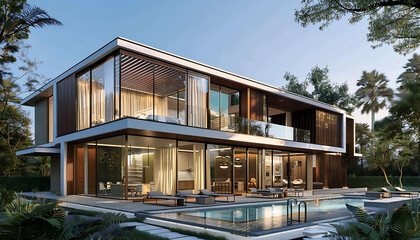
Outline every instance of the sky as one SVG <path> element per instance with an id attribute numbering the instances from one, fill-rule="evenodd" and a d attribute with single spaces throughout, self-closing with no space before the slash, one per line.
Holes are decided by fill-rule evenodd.
<path id="1" fill-rule="evenodd" d="M 357 91 L 356 83 L 364 70 L 368 71 L 377 70 L 387 76 L 390 81 L 389 86 L 395 89 L 398 76 L 403 72 L 403 67 L 412 55 L 403 56 L 393 51 L 391 46 L 372 49 L 366 38 L 368 23 L 365 21 L 352 25 L 345 19 L 335 22 L 321 32 L 317 26 L 301 27 L 294 19 L 294 11 L 301 7 L 300 1 L 256 0 L 216 0 L 208 1 L 186 0 L 149 0 L 137 1 L 131 0 L 121 1 L 97 0 L 83 1 L 79 0 L 67 1 L 40 0 L 34 1 L 27 2 L 40 7 L 62 22 L 64 26 L 51 26 L 40 29 L 33 29 L 27 42 L 31 47 L 29 56 L 43 62 L 38 68 L 38 72 L 51 79 L 55 78 L 78 62 L 118 36 L 124 37 L 162 50 L 194 60 L 275 86 L 282 87 L 286 84 L 283 77 L 286 71 L 298 76 L 302 81 L 315 65 L 322 67 L 328 66 L 331 81 L 338 84 L 347 82 L 351 93 Z M 370 115 L 362 114 L 357 108 L 353 115 L 357 122 L 370 123 Z M 377 120 L 387 115 L 387 110 L 383 109 L 377 115 Z M 34 115 L 32 108 L 26 107 L 32 119 Z"/>

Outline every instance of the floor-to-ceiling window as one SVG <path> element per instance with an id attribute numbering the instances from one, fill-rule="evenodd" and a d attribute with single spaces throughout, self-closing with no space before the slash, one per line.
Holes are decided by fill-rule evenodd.
<path id="1" fill-rule="evenodd" d="M 127 165 L 128 179 L 128 190 L 132 197 L 138 195 L 138 191 L 141 187 L 143 193 L 146 193 L 150 191 L 160 191 L 165 194 L 174 195 L 176 192 L 176 140 L 172 140 L 156 138 L 134 136 L 128 135 L 128 161 Z"/>
<path id="2" fill-rule="evenodd" d="M 117 198 L 122 199 L 126 197 L 126 174 L 125 170 L 126 162 L 126 157 L 125 136 L 119 136 L 103 139 L 98 140 L 96 146 L 96 169 L 97 191 L 97 196 L 102 197 Z"/>
<path id="3" fill-rule="evenodd" d="M 248 189 L 246 190 L 250 191 L 249 188 L 255 188 L 260 189 L 261 187 L 261 164 L 262 160 L 261 155 L 261 150 L 257 149 L 249 148 L 248 151 L 248 180 L 247 178 L 248 184 Z"/>
<path id="4" fill-rule="evenodd" d="M 232 147 L 223 145 L 207 144 L 208 156 L 208 160 L 210 167 L 210 187 L 212 191 L 223 193 L 232 193 Z"/>
<path id="5" fill-rule="evenodd" d="M 237 121 L 236 117 L 240 116 L 239 115 L 240 107 L 239 91 L 237 90 L 225 87 L 215 84 L 211 84 L 210 99 L 210 118 L 211 122 L 210 125 L 212 129 L 226 131 L 237 131 Z"/>
<path id="6" fill-rule="evenodd" d="M 185 97 L 186 81 L 186 70 L 167 64 L 158 61 L 155 65 L 154 77 L 155 85 L 155 116 L 154 120 L 162 122 L 176 123 L 185 125 L 186 121 L 186 101 Z"/>
<path id="7" fill-rule="evenodd" d="M 193 190 L 197 195 L 200 189 L 205 189 L 205 144 L 201 143 L 178 141 L 178 178 L 178 190 Z"/>
<path id="8" fill-rule="evenodd" d="M 246 191 L 247 177 L 246 178 L 247 172 L 247 149 L 245 148 L 235 147 L 234 150 L 233 171 L 234 177 L 234 192 L 237 193 L 243 193 Z"/>
<path id="9" fill-rule="evenodd" d="M 263 178 L 262 176 L 264 184 L 263 186 L 264 188 L 273 187 L 273 177 L 272 158 L 272 150 L 268 150 L 267 149 L 263 150 L 264 161 Z"/>
<path id="10" fill-rule="evenodd" d="M 288 153 L 283 152 L 275 150 L 273 152 L 273 187 L 281 188 L 282 187 L 288 187 L 288 174 L 287 170 L 288 162 Z"/>
<path id="11" fill-rule="evenodd" d="M 91 91 L 92 93 L 91 97 L 92 105 L 92 126 L 98 125 L 114 120 L 115 111 L 114 106 L 114 99 L 115 77 L 115 68 L 114 57 L 110 57 L 103 63 L 92 69 L 92 87 Z"/>
<path id="12" fill-rule="evenodd" d="M 306 154 L 292 154 L 291 152 L 290 157 L 290 183 L 291 187 L 295 188 L 302 189 L 306 187 Z"/>
<path id="13" fill-rule="evenodd" d="M 76 123 L 77 127 L 77 130 L 81 130 L 90 127 L 90 71 L 87 71 L 82 74 L 76 78 L 77 84 L 77 119 Z"/>

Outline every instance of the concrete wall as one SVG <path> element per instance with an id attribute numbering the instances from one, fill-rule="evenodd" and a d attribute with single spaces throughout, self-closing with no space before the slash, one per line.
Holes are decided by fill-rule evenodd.
<path id="1" fill-rule="evenodd" d="M 51 159 L 51 164 L 50 179 L 51 189 L 55 191 L 60 192 L 60 156 L 52 156 Z"/>
<path id="2" fill-rule="evenodd" d="M 48 98 L 44 98 L 36 103 L 35 106 L 35 145 L 38 145 L 48 143 Z"/>

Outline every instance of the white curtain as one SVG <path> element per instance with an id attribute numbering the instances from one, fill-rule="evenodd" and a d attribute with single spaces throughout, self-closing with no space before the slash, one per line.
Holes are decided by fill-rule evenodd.
<path id="1" fill-rule="evenodd" d="M 205 128 L 206 126 L 207 97 L 208 89 L 208 79 L 200 77 L 189 75 L 188 78 L 188 99 L 189 125 L 192 126 Z"/>
<path id="2" fill-rule="evenodd" d="M 164 194 L 171 195 L 175 195 L 176 171 L 176 147 L 169 147 L 167 148 L 157 148 L 155 151 L 155 164 L 154 168 L 155 186 L 154 190 L 160 191 Z"/>
<path id="3" fill-rule="evenodd" d="M 78 105 L 77 109 L 78 109 L 77 129 L 79 130 L 83 129 L 88 128 L 90 123 L 89 124 L 90 118 L 89 120 L 90 108 L 89 98 L 90 92 L 90 82 L 88 81 L 78 80 L 78 92 L 77 97 L 78 97 L 77 101 Z"/>
<path id="4" fill-rule="evenodd" d="M 147 93 L 126 89 L 121 89 L 121 109 L 122 117 L 133 117 L 142 119 L 146 119 L 153 120 L 153 93 Z M 167 97 L 155 97 L 155 114 L 158 116 L 167 116 L 168 105 L 168 101 Z"/>
<path id="5" fill-rule="evenodd" d="M 205 179 L 205 167 L 204 169 L 205 164 L 204 149 L 203 147 L 199 147 L 198 148 L 196 144 L 194 144 L 193 149 L 194 169 L 194 194 L 198 194 L 200 189 L 204 189 Z"/>

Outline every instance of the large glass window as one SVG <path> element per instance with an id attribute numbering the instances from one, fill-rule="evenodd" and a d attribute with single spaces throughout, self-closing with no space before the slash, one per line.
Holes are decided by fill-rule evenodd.
<path id="1" fill-rule="evenodd" d="M 200 189 L 204 189 L 205 178 L 205 145 L 201 143 L 187 142 L 179 141 L 178 144 L 178 190 L 193 190 L 197 195 Z"/>
<path id="2" fill-rule="evenodd" d="M 211 84 L 210 99 L 210 111 L 211 129 L 226 131 L 235 131 L 236 127 L 236 117 L 239 117 L 240 106 L 239 91 L 221 86 L 215 84 Z"/>
<path id="3" fill-rule="evenodd" d="M 86 128 L 90 127 L 90 71 L 88 71 L 77 77 L 76 82 L 77 80 L 77 130 L 85 129 Z"/>
<path id="4" fill-rule="evenodd" d="M 263 177 L 264 186 L 265 188 L 272 187 L 273 185 L 273 177 L 272 158 L 272 150 L 263 150 L 264 152 L 264 167 L 265 165 L 263 172 L 264 172 Z"/>
<path id="5" fill-rule="evenodd" d="M 278 151 L 273 151 L 273 186 L 279 188 L 284 187 L 288 187 L 288 175 L 287 171 L 288 159 L 288 155 L 289 154 Z"/>
<path id="6" fill-rule="evenodd" d="M 157 121 L 164 122 L 181 124 L 185 125 L 186 121 L 186 104 L 185 93 L 186 75 L 186 71 L 180 68 L 177 68 L 161 62 L 155 63 L 155 115 L 154 119 Z"/>
<path id="7" fill-rule="evenodd" d="M 154 66 L 152 62 L 137 58 L 132 57 L 125 55 L 121 55 L 121 117 L 131 117 L 143 119 L 153 120 L 153 93 L 154 85 L 153 80 L 154 70 Z"/>
<path id="8" fill-rule="evenodd" d="M 128 136 L 128 190 L 133 197 L 141 193 L 145 194 L 150 191 L 160 191 L 165 194 L 174 195 L 176 191 L 176 141 L 156 138 L 133 136 Z"/>
<path id="9" fill-rule="evenodd" d="M 114 93 L 115 83 L 114 85 L 115 70 L 114 57 L 111 57 L 101 64 L 93 69 L 92 70 L 92 125 L 94 126 L 102 124 L 113 120 L 115 112 L 114 105 Z"/>
<path id="10" fill-rule="evenodd" d="M 209 89 L 209 79 L 207 76 L 196 73 L 188 74 L 188 92 L 187 96 L 188 106 L 188 125 L 197 127 L 206 128 L 207 126 L 207 101 Z"/>
<path id="11" fill-rule="evenodd" d="M 298 189 L 304 189 L 306 186 L 306 155 L 304 154 L 290 154 L 290 183 L 291 187 Z"/>
<path id="12" fill-rule="evenodd" d="M 126 157 L 125 144 L 125 136 L 120 136 L 116 137 L 102 139 L 97 141 L 96 155 L 97 191 L 97 196 L 101 197 L 118 198 L 125 198 L 126 188 L 125 162 Z"/>
<path id="13" fill-rule="evenodd" d="M 250 191 L 249 187 L 250 188 L 255 188 L 260 189 L 261 187 L 261 165 L 262 159 L 260 155 L 261 155 L 261 150 L 255 149 L 248 149 L 248 191 Z"/>
<path id="14" fill-rule="evenodd" d="M 246 162 L 247 157 L 247 153 L 246 148 L 241 148 L 235 147 L 234 152 L 234 159 L 233 163 L 234 175 L 234 189 L 235 193 L 244 193 L 247 181 L 247 176 L 246 178 L 247 170 L 246 172 L 247 166 L 247 160 Z"/>
<path id="15" fill-rule="evenodd" d="M 53 96 L 50 96 L 48 99 L 48 142 L 53 142 L 54 130 L 54 116 L 53 118 L 54 114 L 53 101 Z"/>
<path id="16" fill-rule="evenodd" d="M 232 189 L 232 147 L 228 146 L 208 144 L 208 152 L 210 167 L 210 174 L 211 190 L 215 192 L 224 193 L 231 193 Z"/>
<path id="17" fill-rule="evenodd" d="M 209 104 L 210 116 L 210 128 L 216 130 L 220 130 L 220 86 L 215 84 L 211 84 L 210 89 L 210 100 Z"/>

